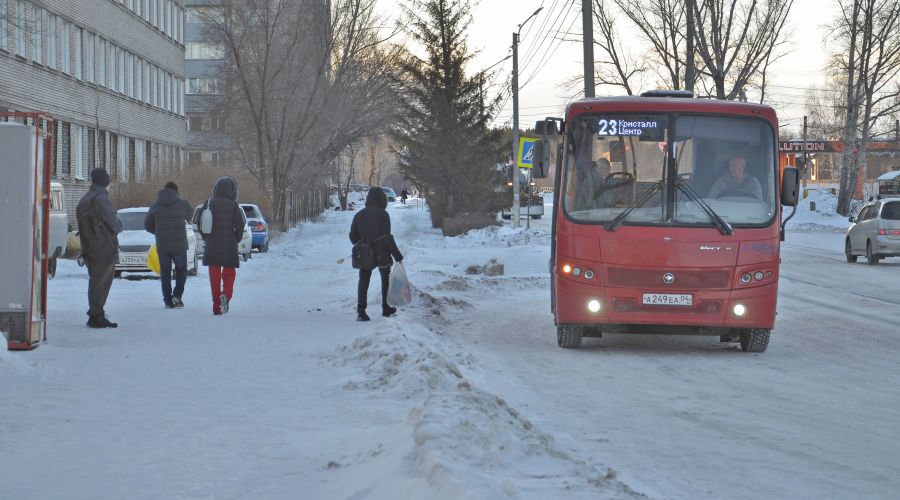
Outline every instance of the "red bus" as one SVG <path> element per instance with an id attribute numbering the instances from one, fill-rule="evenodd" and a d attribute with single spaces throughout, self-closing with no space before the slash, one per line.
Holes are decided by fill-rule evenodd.
<path id="1" fill-rule="evenodd" d="M 583 336 L 599 337 L 604 333 L 658 333 L 719 336 L 723 342 L 738 342 L 744 352 L 765 352 L 775 320 L 781 243 L 784 233 L 782 206 L 797 206 L 798 171 L 791 167 L 779 167 L 777 117 L 769 106 L 695 98 L 684 91 L 656 91 L 637 96 L 580 100 L 567 106 L 565 120 L 547 118 L 535 127 L 542 138 L 535 146 L 534 177 L 546 177 L 549 173 L 551 134 L 563 134 L 556 156 L 551 263 L 551 304 L 560 348 L 580 347 Z"/>

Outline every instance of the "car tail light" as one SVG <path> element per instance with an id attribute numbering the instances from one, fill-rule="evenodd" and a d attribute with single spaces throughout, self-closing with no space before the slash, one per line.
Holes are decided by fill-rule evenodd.
<path id="1" fill-rule="evenodd" d="M 900 235 L 900 230 L 891 230 L 879 229 L 877 234 L 880 235 Z"/>
<path id="2" fill-rule="evenodd" d="M 259 222 L 255 224 L 254 231 L 260 232 L 265 231 L 266 227 L 264 223 Z"/>

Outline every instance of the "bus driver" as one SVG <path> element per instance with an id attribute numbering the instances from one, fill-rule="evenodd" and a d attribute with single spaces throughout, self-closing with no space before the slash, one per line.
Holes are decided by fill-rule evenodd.
<path id="1" fill-rule="evenodd" d="M 760 183 L 755 176 L 746 174 L 746 158 L 741 155 L 736 155 L 731 158 L 728 163 L 728 171 L 718 178 L 712 186 L 707 196 L 710 198 L 716 198 L 726 193 L 745 194 L 747 193 L 761 200 L 762 198 L 762 191 Z"/>

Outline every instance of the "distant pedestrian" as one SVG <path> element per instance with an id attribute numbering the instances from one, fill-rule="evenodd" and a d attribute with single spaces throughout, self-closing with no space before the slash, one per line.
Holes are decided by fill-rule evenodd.
<path id="1" fill-rule="evenodd" d="M 400 194 L 400 196 L 402 204 L 405 204 L 408 197 L 409 197 L 409 193 L 407 189 L 403 188 Z"/>
<path id="2" fill-rule="evenodd" d="M 82 257 L 87 267 L 89 276 L 88 293 L 89 310 L 87 326 L 93 328 L 116 328 L 119 324 L 109 321 L 105 313 L 105 306 L 115 274 L 115 266 L 118 260 L 118 240 L 117 235 L 123 228 L 107 191 L 110 181 L 109 175 L 105 169 L 98 168 L 91 171 L 90 175 L 92 183 L 87 193 L 82 197 L 77 206 L 76 213 L 79 229 Z"/>
<path id="3" fill-rule="evenodd" d="M 214 185 L 211 198 L 204 203 L 194 222 L 200 228 L 205 244 L 203 265 L 208 266 L 212 297 L 214 315 L 220 315 L 228 312 L 233 293 L 233 287 L 239 262 L 238 245 L 243 236 L 246 220 L 243 211 L 237 203 L 238 193 L 238 185 L 233 178 L 226 176 L 218 179 Z M 208 208 L 212 211 L 212 230 L 208 233 L 202 232 L 202 212 Z"/>
<path id="4" fill-rule="evenodd" d="M 381 188 L 373 187 L 368 191 L 364 208 L 355 214 L 352 222 L 349 238 L 354 245 L 360 242 L 366 242 L 371 245 L 375 258 L 375 265 L 379 270 L 381 276 L 382 294 L 382 316 L 389 317 L 396 313 L 396 308 L 389 306 L 387 302 L 387 295 L 390 271 L 392 263 L 392 255 L 397 262 L 401 262 L 403 258 L 391 233 L 390 217 L 386 210 L 387 204 L 387 196 Z M 369 321 L 370 317 L 366 313 L 368 288 L 373 269 L 359 268 L 357 321 Z"/>
<path id="5" fill-rule="evenodd" d="M 190 223 L 193 211 L 191 205 L 179 195 L 177 183 L 169 181 L 158 193 L 157 200 L 150 208 L 145 219 L 145 229 L 155 235 L 157 253 L 160 265 L 160 277 L 165 308 L 180 308 L 184 306 L 182 298 L 187 276 L 187 251 L 189 247 L 185 224 Z M 175 287 L 172 291 L 172 270 L 173 264 L 175 269 Z"/>

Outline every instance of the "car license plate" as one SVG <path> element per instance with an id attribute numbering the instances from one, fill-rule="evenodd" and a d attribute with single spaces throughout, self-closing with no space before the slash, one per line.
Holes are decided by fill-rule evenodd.
<path id="1" fill-rule="evenodd" d="M 125 256 L 120 258 L 120 263 L 125 264 L 146 264 L 146 259 L 142 257 L 135 257 Z"/>
<path id="2" fill-rule="evenodd" d="M 655 293 L 644 293 L 642 301 L 644 305 L 682 306 L 692 306 L 692 295 L 688 294 L 677 294 Z"/>

